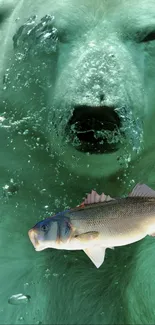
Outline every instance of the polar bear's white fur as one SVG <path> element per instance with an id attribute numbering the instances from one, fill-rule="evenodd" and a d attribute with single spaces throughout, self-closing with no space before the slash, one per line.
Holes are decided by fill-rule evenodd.
<path id="1" fill-rule="evenodd" d="M 154 275 L 154 239 L 148 238 L 138 243 L 108 252 L 104 263 L 98 271 L 82 252 L 67 252 L 51 250 L 35 253 L 26 233 L 34 223 L 42 218 L 67 207 L 79 204 L 85 194 L 94 188 L 99 192 L 103 191 L 111 195 L 127 194 L 134 182 L 142 181 L 153 187 L 154 181 L 155 132 L 154 128 L 155 108 L 155 19 L 154 15 L 155 5 L 154 0 L 56 0 L 17 1 L 0 0 L 0 40 L 1 44 L 0 59 L 0 125 L 1 153 L 0 157 L 1 195 L 1 216 L 0 234 L 1 242 L 0 299 L 1 303 L 0 316 L 0 323 L 11 324 L 141 324 L 154 322 L 153 297 L 155 288 Z M 115 110 L 120 123 L 115 130 L 100 135 L 100 127 L 92 134 L 89 128 L 93 127 L 92 116 L 96 118 L 97 109 L 103 122 L 113 118 Z M 12 306 L 7 303 L 9 296 L 22 292 L 31 296 L 29 303 L 21 306 Z M 106 140 L 109 146 L 106 153 L 97 151 Z M 91 147 L 93 140 L 96 144 Z M 110 150 L 112 144 L 114 151 Z M 90 147 L 93 152 L 89 153 Z"/>

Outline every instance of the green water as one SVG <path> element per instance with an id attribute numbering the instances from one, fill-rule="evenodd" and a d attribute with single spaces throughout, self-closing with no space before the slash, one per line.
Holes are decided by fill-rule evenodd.
<path id="1" fill-rule="evenodd" d="M 1 211 L 0 224 L 1 234 L 0 238 L 1 242 L 0 293 L 0 324 L 7 324 L 114 324 L 153 324 L 155 319 L 154 310 L 154 292 L 155 288 L 154 273 L 155 260 L 154 255 L 154 238 L 148 237 L 138 243 L 113 250 L 107 250 L 105 262 L 98 270 L 82 251 L 76 252 L 62 251 L 51 249 L 40 252 L 35 252 L 26 233 L 33 224 L 51 213 L 62 210 L 69 206 L 74 206 L 80 203 L 85 194 L 93 188 L 101 192 L 106 184 L 107 194 L 109 189 L 111 195 L 125 194 L 127 186 L 123 185 L 123 181 L 131 182 L 127 176 L 122 181 L 118 180 L 118 176 L 110 181 L 104 179 L 95 182 L 83 177 L 78 177 L 72 174 L 69 175 L 61 163 L 54 158 L 49 157 L 46 151 L 38 149 L 34 150 L 25 143 L 22 136 L 13 134 L 6 129 L 0 128 L 1 147 L 0 160 L 1 166 L 0 170 L 1 182 L 3 189 L 1 193 Z M 27 304 L 13 305 L 8 304 L 9 296 L 21 293 L 31 297 Z M 13 178 L 10 196 L 6 186 Z"/>
<path id="2" fill-rule="evenodd" d="M 152 155 L 154 151 L 154 131 L 153 114 L 148 122 L 145 137 L 145 150 L 140 151 L 143 140 L 142 125 L 139 111 L 142 107 L 144 102 L 141 79 L 145 79 L 143 69 L 141 77 L 140 72 L 142 63 L 136 49 L 148 47 L 137 43 L 131 46 L 129 37 L 120 33 L 120 26 L 114 25 L 112 30 L 116 31 L 120 38 L 115 45 L 115 38 L 112 32 L 112 48 L 109 39 L 111 25 L 101 16 L 109 17 L 110 9 L 118 22 L 119 13 L 123 20 L 121 27 L 129 20 L 123 9 L 127 5 L 128 1 L 118 1 L 118 6 L 106 6 L 110 1 L 102 1 L 105 6 L 102 14 L 96 5 L 99 1 L 91 1 L 93 8 L 87 3 L 90 13 L 89 29 L 92 33 L 93 25 L 97 37 L 108 35 L 105 42 L 99 42 L 104 55 L 100 55 L 98 38 L 96 42 L 97 51 L 93 45 L 94 35 L 88 32 L 88 42 L 82 38 L 82 44 L 80 48 L 81 37 L 87 36 L 87 29 L 80 29 L 82 21 L 86 27 L 85 0 L 80 10 L 76 38 L 71 34 L 75 32 L 75 28 L 70 29 L 70 46 L 63 33 L 59 50 L 57 32 L 53 27 L 53 19 L 46 16 L 48 7 L 53 8 L 48 0 L 45 5 L 41 0 L 11 1 L 11 9 L 5 8 L 1 11 L 2 1 L 0 0 L 0 41 L 1 45 L 0 58 L 0 222 L 0 325 L 30 325 L 35 324 L 42 325 L 132 325 L 155 324 L 155 238 L 148 236 L 141 241 L 124 247 L 106 250 L 106 257 L 102 266 L 97 270 L 83 251 L 63 251 L 51 249 L 40 252 L 35 251 L 28 237 L 28 230 L 37 222 L 57 212 L 80 204 L 87 193 L 93 189 L 100 193 L 104 192 L 112 196 L 126 195 L 137 182 L 143 182 L 155 189 L 155 170 Z M 80 162 L 77 151 L 72 154 L 71 144 L 66 152 L 66 142 L 70 140 L 64 132 L 65 124 L 71 116 L 72 101 L 78 99 L 81 93 L 80 100 L 96 98 L 95 104 L 99 102 L 100 88 L 100 81 L 111 101 L 116 96 L 127 99 L 127 108 L 134 108 L 138 117 L 126 113 L 123 104 L 122 117 L 128 135 L 122 140 L 121 145 L 128 142 L 135 155 L 133 160 L 127 148 L 115 159 L 104 160 L 99 156 L 99 164 L 94 163 L 91 155 L 85 155 L 83 167 L 79 167 Z M 147 65 L 151 79 L 146 77 L 145 83 L 148 93 L 148 105 L 151 113 L 151 98 L 154 106 L 154 89 L 148 87 L 154 83 L 153 63 Z M 117 132 L 103 132 L 111 143 L 120 141 L 121 133 Z M 35 14 L 39 5 L 39 19 L 44 16 L 42 23 L 36 21 L 34 17 L 21 28 L 20 27 L 27 18 Z M 155 54 L 152 27 L 150 44 L 147 56 L 150 60 Z M 131 27 L 136 25 L 133 19 L 132 10 L 138 1 L 131 0 L 133 4 L 128 7 L 131 18 Z M 92 19 L 97 11 L 97 19 L 101 19 L 99 27 L 103 25 L 103 33 L 98 32 L 98 24 Z M 12 295 L 24 295 L 29 298 L 19 303 Z M 146 16 L 140 3 L 135 16 Z M 51 37 L 41 39 L 46 24 Z M 129 45 L 129 49 L 120 51 L 119 41 Z M 84 55 L 87 51 L 87 42 L 92 50 L 87 60 Z M 150 5 L 152 15 L 154 2 L 150 0 L 146 5 Z M 121 52 L 114 55 L 109 52 L 111 48 Z M 100 139 L 103 133 L 97 130 L 95 136 Z M 127 97 L 124 93 L 124 83 L 127 82 Z M 12 19 L 3 24 L 10 14 Z M 63 49 L 61 56 L 54 53 Z M 104 59 L 101 70 L 99 60 Z M 92 76 L 93 67 L 98 73 Z M 128 107 L 130 96 L 133 102 Z M 53 7 L 58 0 L 52 0 Z M 139 35 L 139 31 L 134 31 L 134 35 Z M 75 56 L 79 64 L 75 65 Z M 58 19 L 60 26 L 63 21 Z M 120 62 L 114 62 L 118 57 Z M 51 59 L 53 63 L 51 74 Z M 81 51 L 86 45 L 85 52 Z M 138 26 L 145 25 L 138 22 Z M 90 76 L 85 74 L 91 71 Z M 70 8 L 74 11 L 74 5 Z M 33 27 L 33 33 L 29 33 Z M 132 63 L 133 69 L 129 68 Z"/>

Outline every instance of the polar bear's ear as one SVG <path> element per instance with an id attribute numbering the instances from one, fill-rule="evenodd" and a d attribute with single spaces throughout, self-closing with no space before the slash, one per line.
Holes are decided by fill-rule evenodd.
<path id="1" fill-rule="evenodd" d="M 5 20 L 6 19 L 10 16 L 11 12 L 11 9 L 10 11 L 11 8 L 7 8 L 9 7 L 0 9 L 0 26 Z"/>
<path id="2" fill-rule="evenodd" d="M 15 1 L 13 0 L 5 0 L 2 5 L 1 0 L 0 1 L 0 25 L 4 23 L 3 22 L 11 15 L 13 8 L 14 10 L 15 4 L 13 2 Z"/>

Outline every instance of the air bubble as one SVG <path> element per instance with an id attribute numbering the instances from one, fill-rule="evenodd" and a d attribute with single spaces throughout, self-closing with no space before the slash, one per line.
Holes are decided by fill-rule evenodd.
<path id="1" fill-rule="evenodd" d="M 29 295 L 24 295 L 21 293 L 13 295 L 8 299 L 8 303 L 14 305 L 16 305 L 25 304 L 29 302 L 31 298 Z"/>

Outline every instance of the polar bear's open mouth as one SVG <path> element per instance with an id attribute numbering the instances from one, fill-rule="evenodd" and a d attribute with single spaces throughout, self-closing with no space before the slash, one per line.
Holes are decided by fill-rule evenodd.
<path id="1" fill-rule="evenodd" d="M 96 154 L 111 153 L 116 151 L 119 149 L 122 136 L 121 131 L 121 120 L 118 114 L 113 107 L 99 106 L 94 107 L 88 106 L 82 105 L 84 106 L 79 106 L 74 109 L 72 116 L 69 122 L 69 140 L 76 149 L 83 152 L 88 152 L 92 154 Z"/>

